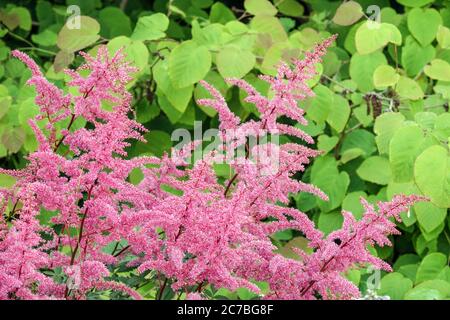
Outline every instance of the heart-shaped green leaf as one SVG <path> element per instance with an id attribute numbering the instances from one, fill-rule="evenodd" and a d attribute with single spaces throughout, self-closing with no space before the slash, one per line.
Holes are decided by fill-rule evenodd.
<path id="1" fill-rule="evenodd" d="M 165 14 L 157 13 L 152 15 L 140 17 L 137 22 L 136 26 L 131 37 L 134 40 L 156 40 L 164 37 L 169 24 L 169 20 Z"/>
<path id="2" fill-rule="evenodd" d="M 226 46 L 219 51 L 216 58 L 216 63 L 219 73 L 225 78 L 233 77 L 236 78 L 241 78 L 247 74 L 255 65 L 256 59 L 253 53 L 249 51 L 245 50 L 241 50 L 240 48 L 233 46 Z"/>
<path id="3" fill-rule="evenodd" d="M 397 45 L 401 45 L 402 41 L 402 37 L 400 32 L 397 27 L 391 24 L 387 23 L 380 23 L 369 20 L 360 26 L 356 32 L 355 37 L 355 42 L 358 53 L 363 54 L 367 54 L 375 51 L 384 47 L 389 43 L 393 43 Z"/>
<path id="4" fill-rule="evenodd" d="M 189 40 L 182 43 L 173 49 L 169 57 L 169 65 L 168 73 L 174 87 L 181 88 L 188 86 L 197 82 L 202 79 L 208 72 L 211 66 L 211 55 L 206 47 L 197 45 L 194 41 Z"/>
<path id="5" fill-rule="evenodd" d="M 450 81 L 450 65 L 447 61 L 440 59 L 435 59 L 433 60 L 432 60 L 430 65 L 427 65 L 424 69 L 424 73 L 428 76 L 433 79 L 444 81 Z"/>
<path id="6" fill-rule="evenodd" d="M 439 44 L 441 48 L 446 49 L 450 49 L 450 29 L 444 26 L 440 25 L 438 29 L 437 35 L 436 37 Z"/>
<path id="7" fill-rule="evenodd" d="M 373 75 L 373 79 L 374 85 L 377 89 L 385 88 L 390 86 L 394 86 L 398 81 L 400 77 L 400 76 L 393 67 L 392 67 L 388 65 L 383 65 L 378 67 L 375 71 Z"/>
<path id="8" fill-rule="evenodd" d="M 402 49 L 401 62 L 406 71 L 408 76 L 413 77 L 417 75 L 424 67 L 428 63 L 435 57 L 436 50 L 432 45 L 428 45 L 423 47 L 411 36 L 406 36 L 405 43 Z"/>
<path id="9" fill-rule="evenodd" d="M 332 150 L 336 145 L 339 139 L 337 136 L 330 136 L 332 137 L 325 135 L 320 135 L 318 138 L 318 149 L 324 151 L 325 154 Z"/>
<path id="10" fill-rule="evenodd" d="M 374 183 L 382 185 L 388 184 L 391 178 L 391 170 L 388 159 L 380 156 L 373 156 L 368 158 L 361 164 L 357 170 L 357 174 L 364 180 Z"/>
<path id="11" fill-rule="evenodd" d="M 400 97 L 413 100 L 417 100 L 423 98 L 424 94 L 423 91 L 417 82 L 412 79 L 409 78 L 404 76 L 401 76 L 398 81 L 396 86 L 396 90 Z"/>
<path id="12" fill-rule="evenodd" d="M 440 208 L 429 202 L 421 202 L 414 205 L 414 209 L 417 219 L 419 223 L 427 232 L 431 232 L 444 222 L 447 215 L 447 208 Z"/>
<path id="13" fill-rule="evenodd" d="M 266 0 L 245 0 L 244 3 L 244 8 L 250 13 L 254 15 L 265 15 L 272 16 L 276 15 L 277 11 L 277 10 L 270 1 Z"/>
<path id="14" fill-rule="evenodd" d="M 397 0 L 397 2 L 405 6 L 410 7 L 420 7 L 433 2 L 436 0 Z"/>
<path id="15" fill-rule="evenodd" d="M 354 1 L 349 1 L 341 4 L 338 8 L 332 20 L 336 24 L 344 26 L 347 26 L 352 24 L 359 20 L 364 14 L 363 10 L 361 6 L 358 2 Z"/>
<path id="16" fill-rule="evenodd" d="M 374 89 L 373 78 L 373 74 L 376 69 L 381 65 L 387 64 L 387 61 L 383 53 L 377 51 L 372 53 L 364 55 L 357 53 L 353 55 L 350 61 L 350 75 L 352 79 L 357 83 L 358 87 L 361 91 L 366 92 Z"/>
<path id="17" fill-rule="evenodd" d="M 431 43 L 435 38 L 439 27 L 442 23 L 442 19 L 438 11 L 434 9 L 429 9 L 413 8 L 408 14 L 407 18 L 407 22 L 408 28 L 413 36 L 417 39 L 422 46 L 425 46 Z"/>
<path id="18" fill-rule="evenodd" d="M 86 16 L 79 16 L 79 28 L 72 28 L 67 22 L 58 34 L 57 45 L 60 49 L 69 52 L 75 52 L 85 48 L 95 43 L 99 38 L 100 25 L 96 20 L 90 17 Z"/>
<path id="19" fill-rule="evenodd" d="M 430 197 L 432 202 L 438 206 L 443 208 L 450 207 L 450 158 L 446 149 L 442 146 L 438 145 L 434 145 L 429 147 L 418 156 L 415 162 L 414 169 L 414 173 L 415 181 L 420 190 L 427 196 Z"/>

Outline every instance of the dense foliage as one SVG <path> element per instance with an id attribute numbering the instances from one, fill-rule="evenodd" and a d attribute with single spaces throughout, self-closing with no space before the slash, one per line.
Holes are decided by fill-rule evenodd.
<path id="1" fill-rule="evenodd" d="M 358 221 L 366 209 L 359 202 L 361 195 L 371 203 L 389 200 L 398 193 L 424 195 L 431 201 L 417 203 L 411 210 L 401 215 L 403 222 L 397 224 L 403 235 L 392 236 L 393 247 L 370 247 L 371 253 L 393 265 L 394 272 L 382 275 L 377 293 L 396 299 L 444 299 L 449 297 L 450 270 L 448 264 L 449 255 L 450 159 L 449 155 L 450 119 L 448 104 L 450 97 L 450 7 L 448 1 L 416 0 L 368 1 L 283 1 L 247 0 L 241 4 L 205 0 L 177 1 L 66 1 L 0 1 L 0 138 L 0 152 L 2 168 L 24 168 L 28 160 L 24 156 L 39 149 L 35 134 L 27 121 L 39 114 L 34 88 L 23 86 L 31 75 L 21 62 L 10 57 L 11 50 L 16 49 L 29 53 L 42 67 L 46 76 L 62 89 L 67 78 L 61 69 L 80 65 L 83 59 L 75 53 L 82 49 L 94 55 L 102 43 L 113 53 L 121 47 L 132 65 L 138 68 L 127 87 L 133 94 L 132 104 L 135 120 L 150 130 L 143 136 L 150 143 L 134 142 L 127 149 L 129 159 L 139 156 L 161 156 L 173 146 L 169 135 L 176 128 L 194 129 L 194 121 L 202 121 L 203 129 L 220 126 L 216 109 L 196 103 L 197 99 L 210 98 L 210 94 L 198 82 L 203 79 L 218 89 L 235 115 L 242 120 L 258 121 L 262 113 L 248 101 L 247 91 L 228 85 L 223 78 L 243 78 L 265 96 L 273 96 L 268 84 L 256 76 L 261 73 L 274 76 L 280 59 L 289 62 L 332 34 L 338 34 L 336 42 L 317 66 L 318 75 L 308 82 L 316 96 L 300 102 L 299 106 L 306 110 L 307 125 L 286 119 L 281 120 L 316 138 L 315 148 L 323 151 L 298 178 L 323 190 L 329 199 L 325 201 L 304 192 L 292 192 L 289 205 L 307 213 L 321 231 L 327 235 L 340 228 L 344 220 L 341 210 L 349 210 Z M 116 279 L 138 290 L 141 295 L 153 297 L 160 287 L 154 288 L 156 274 L 143 275 L 129 269 L 125 263 L 114 272 Z M 282 256 L 296 259 L 295 248 L 306 248 L 304 235 L 293 228 L 274 233 L 272 241 Z M 243 288 L 233 291 L 207 286 L 208 296 L 246 299 L 256 297 L 251 291 Z M 370 269 L 349 270 L 345 276 L 365 292 L 373 274 Z M 72 123 L 70 117 L 52 125 L 56 133 L 70 125 L 71 130 L 91 129 L 91 120 L 81 117 Z M 81 13 L 79 30 L 66 26 L 68 5 L 78 5 Z M 228 165 L 214 167 L 223 184 L 235 174 Z M 5 203 L 5 219 L 11 222 L 22 204 Z M 58 225 L 50 220 L 54 213 L 43 210 L 40 222 L 54 229 Z M 128 180 L 137 186 L 144 176 L 140 169 L 134 169 Z M 0 174 L 0 186 L 11 187 L 16 180 L 8 174 Z M 70 152 L 68 146 L 61 142 L 57 151 L 63 156 Z M 160 297 L 171 298 L 175 293 L 169 285 Z M 299 139 L 282 136 L 283 143 L 298 143 Z M 102 109 L 112 111 L 112 103 L 103 102 Z M 38 122 L 38 128 L 50 130 L 45 122 Z M 53 276 L 65 278 L 63 272 Z M 258 285 L 264 289 L 267 284 L 263 282 Z M 76 94 L 76 89 L 65 93 Z"/>

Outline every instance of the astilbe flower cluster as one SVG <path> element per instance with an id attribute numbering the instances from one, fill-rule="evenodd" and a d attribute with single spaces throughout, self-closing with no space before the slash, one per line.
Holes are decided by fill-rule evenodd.
<path id="1" fill-rule="evenodd" d="M 84 299 L 93 290 L 114 290 L 138 299 L 141 295 L 123 283 L 111 281 L 108 266 L 116 266 L 127 256 L 128 265 L 140 273 L 152 270 L 166 280 L 160 289 L 159 297 L 168 283 L 174 291 L 190 293 L 187 298 L 202 298 L 205 286 L 235 290 L 243 286 L 259 294 L 255 281 L 266 281 L 270 291 L 263 297 L 269 299 L 342 299 L 359 297 L 359 290 L 342 275 L 350 268 L 367 263 L 389 271 L 389 265 L 369 254 L 368 245 L 389 245 L 388 235 L 397 233 L 393 219 L 400 220 L 399 214 L 421 198 L 414 196 L 397 196 L 390 202 L 378 203 L 378 210 L 362 199 L 366 212 L 360 221 L 355 220 L 351 213 L 343 212 L 344 222 L 341 229 L 325 236 L 304 213 L 288 206 L 290 193 L 309 192 L 327 200 L 326 195 L 312 185 L 293 179 L 295 173 L 304 171 L 306 166 L 319 152 L 304 145 L 314 143 L 312 137 L 298 128 L 278 122 L 280 117 L 286 117 L 303 124 L 307 123 L 297 102 L 314 95 L 306 83 L 315 75 L 315 67 L 333 40 L 332 36 L 292 65 L 281 64 L 275 76 L 260 76 L 270 84 L 272 98 L 264 97 L 242 79 L 228 79 L 229 85 L 236 85 L 247 92 L 246 102 L 255 103 L 261 118 L 243 123 L 229 109 L 225 100 L 216 89 L 206 83 L 201 83 L 211 94 L 213 98 L 197 101 L 218 110 L 220 139 L 228 142 L 192 164 L 188 159 L 201 142 L 196 141 L 161 157 L 141 157 L 126 159 L 130 139 L 143 140 L 144 127 L 132 119 L 130 110 L 131 96 L 125 88 L 134 69 L 127 64 L 120 52 L 110 57 L 105 47 L 101 46 L 96 57 L 82 54 L 86 61 L 77 71 L 66 70 L 72 80 L 66 85 L 78 89 L 77 95 L 64 92 L 46 80 L 36 64 L 26 55 L 15 50 L 12 54 L 27 64 L 33 73 L 29 83 L 35 86 L 40 114 L 29 122 L 39 143 L 38 150 L 28 156 L 28 166 L 21 170 L 0 170 L 16 178 L 17 182 L 13 188 L 0 190 L 2 217 L 0 221 L 0 299 Z M 311 255 L 295 248 L 300 259 L 290 259 L 278 253 L 270 238 L 274 233 L 286 229 L 298 230 L 307 238 L 312 249 Z M 213 169 L 214 162 L 226 160 L 234 174 L 222 184 Z M 278 144 L 263 140 L 268 134 L 289 135 L 306 142 Z M 137 168 L 142 170 L 144 178 L 136 185 L 129 182 L 130 171 Z M 59 267 L 66 276 L 65 281 L 56 281 L 51 273 Z M 50 224 L 42 224 L 40 218 L 43 212 L 54 212 Z M 77 119 L 85 119 L 88 123 L 83 129 L 72 129 Z M 239 157 L 226 158 L 240 148 L 245 150 Z M 276 161 L 264 161 L 266 154 L 276 155 Z M 251 136 L 261 143 L 252 146 L 247 142 Z M 111 112 L 102 108 L 105 102 L 114 107 Z M 68 125 L 65 130 L 58 130 L 60 122 Z M 104 249 L 112 244 L 116 244 L 114 251 Z"/>

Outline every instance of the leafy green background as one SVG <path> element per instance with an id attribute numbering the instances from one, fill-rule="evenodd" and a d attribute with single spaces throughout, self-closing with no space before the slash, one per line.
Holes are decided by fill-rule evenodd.
<path id="1" fill-rule="evenodd" d="M 146 135 L 149 145 L 135 143 L 129 150 L 130 156 L 145 154 L 161 155 L 171 147 L 170 134 L 176 128 L 193 129 L 194 121 L 202 121 L 204 130 L 218 124 L 215 110 L 196 105 L 195 100 L 207 96 L 207 92 L 196 84 L 203 78 L 219 89 L 235 113 L 244 120 L 258 117 L 257 111 L 244 100 L 246 93 L 226 85 L 224 77 L 244 78 L 264 94 L 268 94 L 268 85 L 257 78 L 258 74 L 274 74 L 276 62 L 300 56 L 318 42 L 332 34 L 338 34 L 336 45 L 331 48 L 318 68 L 319 75 L 310 83 L 317 96 L 299 104 L 307 111 L 308 127 L 300 127 L 316 138 L 316 147 L 324 152 L 300 178 L 321 187 L 331 198 L 327 203 L 303 193 L 292 195 L 292 205 L 308 213 L 322 231 L 328 233 L 341 226 L 341 209 L 352 211 L 357 219 L 364 212 L 358 200 L 362 196 L 372 202 L 389 199 L 396 193 L 421 194 L 430 198 L 431 202 L 418 204 L 403 215 L 402 236 L 392 237 L 393 247 L 373 248 L 373 252 L 393 265 L 394 273 L 382 274 L 377 294 L 397 299 L 448 299 L 450 295 L 449 243 L 450 231 L 449 209 L 450 205 L 450 116 L 448 106 L 450 95 L 450 2 L 445 0 L 363 0 L 346 2 L 327 0 L 248 0 L 243 2 L 202 0 L 115 1 L 111 0 L 21 1 L 0 1 L 0 165 L 5 168 L 22 168 L 25 164 L 24 155 L 36 149 L 36 142 L 26 120 L 38 113 L 33 101 L 34 89 L 24 85 L 30 74 L 21 62 L 10 58 L 10 51 L 17 48 L 30 54 L 40 65 L 49 79 L 62 88 L 65 77 L 61 70 L 79 65 L 82 60 L 75 53 L 82 50 L 94 53 L 99 44 L 106 44 L 112 52 L 124 46 L 129 60 L 139 68 L 130 87 L 134 97 L 133 103 L 134 117 L 152 131 Z M 291 247 L 305 247 L 304 238 L 289 230 L 274 235 L 273 240 L 282 254 L 293 257 Z M 113 271 L 116 277 L 123 277 L 143 294 L 149 296 L 155 291 L 147 276 L 132 274 L 124 268 Z M 67 10 L 68 5 L 78 5 L 81 10 L 81 29 L 72 31 L 64 24 L 70 15 Z M 369 269 L 351 270 L 347 276 L 365 292 L 371 273 Z M 212 297 L 249 299 L 255 297 L 245 289 L 232 293 L 222 289 L 208 291 Z M 10 186 L 13 182 L 9 176 L 0 175 L 0 186 Z M 217 173 L 226 177 L 229 171 L 223 170 Z M 115 296 L 100 295 L 93 298 L 110 298 Z M 132 177 L 136 181 L 141 177 L 137 174 Z"/>

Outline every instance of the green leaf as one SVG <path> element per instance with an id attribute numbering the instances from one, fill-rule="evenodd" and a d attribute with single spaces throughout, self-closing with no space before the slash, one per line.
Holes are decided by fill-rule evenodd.
<path id="1" fill-rule="evenodd" d="M 31 38 L 33 42 L 42 46 L 46 47 L 53 46 L 56 44 L 57 40 L 57 34 L 53 31 L 49 29 L 44 29 L 41 33 L 35 34 L 32 35 Z"/>
<path id="2" fill-rule="evenodd" d="M 371 53 L 384 47 L 389 43 L 393 43 L 397 45 L 401 45 L 402 37 L 400 32 L 397 27 L 391 24 L 387 23 L 380 23 L 369 20 L 360 26 L 356 32 L 355 37 L 355 42 L 358 53 L 362 54 L 366 54 Z"/>
<path id="3" fill-rule="evenodd" d="M 373 75 L 373 81 L 375 88 L 380 89 L 382 89 L 390 86 L 394 86 L 398 81 L 400 77 L 400 76 L 393 67 L 392 67 L 388 65 L 380 65 L 375 71 Z"/>
<path id="4" fill-rule="evenodd" d="M 345 172 L 339 172 L 337 168 L 337 162 L 332 156 L 327 156 L 316 159 L 312 167 L 311 176 L 311 182 L 328 195 L 329 201 L 318 199 L 317 200 L 318 205 L 322 212 L 328 212 L 340 206 L 344 198 L 350 182 L 349 175 Z"/>
<path id="5" fill-rule="evenodd" d="M 237 47 L 233 46 L 226 46 L 221 49 L 217 55 L 216 59 L 216 63 L 219 73 L 225 78 L 233 77 L 234 78 L 241 78 L 245 76 L 248 72 L 252 70 L 255 64 L 256 60 L 254 54 L 249 51 L 243 50 Z"/>
<path id="6" fill-rule="evenodd" d="M 326 120 L 330 125 L 334 129 L 338 132 L 342 132 L 345 128 L 350 114 L 350 109 L 349 105 L 348 100 L 337 94 L 333 94 L 333 99 L 332 106 Z"/>
<path id="7" fill-rule="evenodd" d="M 275 1 L 279 12 L 283 14 L 284 15 L 292 17 L 300 17 L 302 16 L 304 12 L 304 8 L 300 3 L 295 0 L 281 0 L 279 1 Z"/>
<path id="8" fill-rule="evenodd" d="M 435 38 L 439 27 L 442 23 L 442 19 L 438 11 L 434 9 L 426 8 L 428 9 L 415 8 L 408 12 L 407 19 L 407 26 L 411 33 L 419 42 L 423 46 L 430 44 Z"/>
<path id="9" fill-rule="evenodd" d="M 341 4 L 338 8 L 332 20 L 334 23 L 343 26 L 348 26 L 358 21 L 364 14 L 363 10 L 361 6 L 358 2 L 354 1 L 349 1 Z"/>
<path id="10" fill-rule="evenodd" d="M 379 150 L 380 154 L 387 154 L 389 150 L 389 145 L 390 141 L 394 134 L 398 129 L 402 127 L 405 117 L 400 113 L 389 112 L 381 114 L 378 118 L 377 116 L 374 126 L 374 131 L 377 135 L 375 139 Z"/>
<path id="11" fill-rule="evenodd" d="M 137 22 L 136 26 L 131 36 L 132 40 L 156 40 L 165 37 L 165 32 L 169 25 L 169 21 L 168 17 L 164 14 L 160 13 L 157 13 L 152 15 L 140 17 Z"/>
<path id="12" fill-rule="evenodd" d="M 11 77 L 12 78 L 20 78 L 23 72 L 24 70 L 25 72 L 25 67 L 23 63 L 17 59 L 11 60 L 13 59 L 11 59 L 7 61 L 5 65 L 6 75 Z"/>
<path id="13" fill-rule="evenodd" d="M 157 96 L 159 105 L 161 109 L 166 115 L 171 123 L 174 124 L 178 122 L 179 122 L 183 115 L 183 113 L 179 111 L 171 104 L 167 98 L 162 92 L 161 90 L 157 90 Z"/>
<path id="14" fill-rule="evenodd" d="M 424 67 L 428 63 L 435 57 L 436 50 L 432 45 L 428 45 L 423 47 L 411 36 L 407 36 L 405 40 L 405 44 L 402 48 L 401 58 L 401 62 L 406 71 L 408 76 L 413 77 L 417 75 Z"/>
<path id="15" fill-rule="evenodd" d="M 396 300 L 402 300 L 407 292 L 414 286 L 411 280 L 403 276 L 401 273 L 394 272 L 389 274 L 388 274 L 383 277 L 380 284 L 380 288 L 378 292 L 377 291 L 378 295 L 388 295 L 391 299 Z"/>
<path id="16" fill-rule="evenodd" d="M 435 1 L 436 0 L 395 0 L 399 3 L 405 6 L 410 7 L 421 7 L 426 5 Z"/>
<path id="17" fill-rule="evenodd" d="M 244 34 L 248 32 L 248 26 L 239 21 L 237 21 L 233 20 L 235 21 L 230 21 L 226 23 L 225 27 L 226 31 L 232 35 L 237 36 L 235 35 L 240 35 Z"/>
<path id="18" fill-rule="evenodd" d="M 373 123 L 373 116 L 369 109 L 369 114 L 367 111 L 367 104 L 361 104 L 360 106 L 356 107 L 353 108 L 353 114 L 355 117 L 363 127 L 367 127 L 372 125 Z"/>
<path id="19" fill-rule="evenodd" d="M 439 226 L 430 232 L 427 232 L 419 223 L 419 228 L 421 232 L 421 234 L 427 242 L 430 242 L 434 240 L 437 240 L 444 229 L 446 224 L 442 223 Z"/>
<path id="20" fill-rule="evenodd" d="M 24 128 L 28 128 L 24 130 L 29 130 L 28 132 L 32 134 L 33 130 L 29 127 L 28 123 L 29 119 L 31 119 L 35 117 L 40 113 L 39 108 L 35 103 L 33 98 L 28 98 L 20 103 L 18 111 L 18 116 L 19 124 Z"/>
<path id="21" fill-rule="evenodd" d="M 102 9 L 99 13 L 99 17 L 98 19 L 101 26 L 101 30 L 100 33 L 102 36 L 110 39 L 119 36 L 130 36 L 131 32 L 131 22 L 129 17 L 120 8 L 114 7 L 109 6 Z"/>
<path id="22" fill-rule="evenodd" d="M 429 130 L 433 129 L 437 118 L 436 114 L 432 112 L 418 112 L 414 115 L 414 119 L 421 128 L 428 131 Z"/>
<path id="23" fill-rule="evenodd" d="M 16 179 L 13 177 L 6 174 L 1 173 L 0 176 L 0 188 L 11 188 L 16 183 Z"/>
<path id="24" fill-rule="evenodd" d="M 421 88 L 417 82 L 412 79 L 409 78 L 404 76 L 401 76 L 398 81 L 395 89 L 401 98 L 404 98 L 414 100 L 422 99 L 424 95 L 422 88 Z"/>
<path id="25" fill-rule="evenodd" d="M 415 288 L 438 290 L 443 296 L 448 298 L 450 295 L 450 282 L 438 279 L 437 279 L 435 280 L 428 280 L 421 283 L 416 286 Z"/>
<path id="26" fill-rule="evenodd" d="M 370 132 L 366 130 L 360 129 L 356 129 L 347 134 L 343 141 L 341 148 L 341 155 L 346 151 L 350 149 L 358 148 L 363 150 L 366 156 L 370 155 L 376 151 L 375 140 L 374 135 Z"/>
<path id="27" fill-rule="evenodd" d="M 210 7 L 213 3 L 213 0 L 192 0 L 192 5 L 199 8 L 206 8 Z"/>
<path id="28" fill-rule="evenodd" d="M 217 23 L 211 24 L 203 28 L 202 29 L 197 21 L 193 21 L 192 26 L 192 39 L 199 45 L 204 45 L 210 50 L 216 51 L 222 48 L 226 42 L 229 42 L 232 38 L 230 34 L 225 31 L 225 26 Z"/>
<path id="29" fill-rule="evenodd" d="M 250 300 L 256 298 L 258 295 L 246 288 L 238 288 L 236 291 L 238 296 L 240 300 Z"/>
<path id="30" fill-rule="evenodd" d="M 343 222 L 343 218 L 342 214 L 338 211 L 333 211 L 335 212 L 321 212 L 319 216 L 318 223 L 318 228 L 327 235 L 332 232 L 341 228 Z"/>
<path id="31" fill-rule="evenodd" d="M 402 266 L 401 266 L 398 271 L 400 273 L 409 279 L 414 282 L 415 280 L 416 275 L 418 267 L 418 264 L 410 264 Z"/>
<path id="32" fill-rule="evenodd" d="M 374 89 L 373 78 L 373 74 L 376 69 L 381 65 L 387 64 L 387 61 L 383 53 L 377 51 L 369 54 L 363 55 L 356 53 L 352 57 L 350 61 L 350 75 L 352 79 L 357 83 L 358 89 L 364 92 L 370 91 Z"/>
<path id="33" fill-rule="evenodd" d="M 448 156 L 448 152 L 444 147 L 437 145 L 429 147 L 418 156 L 414 166 L 414 175 L 415 181 L 420 190 L 427 196 L 430 197 L 432 202 L 436 205 L 443 208 L 450 207 L 450 157 Z"/>
<path id="34" fill-rule="evenodd" d="M 418 287 L 420 288 L 414 288 L 407 292 L 405 295 L 404 299 L 407 300 L 440 300 L 445 298 L 445 297 L 439 290 L 426 288 L 422 288 Z"/>
<path id="35" fill-rule="evenodd" d="M 318 146 L 318 149 L 324 152 L 324 154 L 325 154 L 332 150 L 336 145 L 339 139 L 337 136 L 334 136 L 330 137 L 326 135 L 320 135 L 318 138 L 317 142 Z"/>
<path id="36" fill-rule="evenodd" d="M 388 184 L 391 178 L 391 172 L 388 159 L 380 156 L 373 156 L 366 159 L 360 166 L 357 170 L 357 174 L 364 180 L 374 183 L 382 185 Z"/>
<path id="37" fill-rule="evenodd" d="M 143 99 L 138 103 L 136 105 L 137 121 L 143 124 L 157 117 L 160 113 L 160 109 L 157 103 L 155 98 L 150 105 L 149 101 L 147 99 Z"/>
<path id="38" fill-rule="evenodd" d="M 265 15 L 272 16 L 276 15 L 277 11 L 277 10 L 273 5 L 272 3 L 267 0 L 245 0 L 244 3 L 244 7 L 246 11 L 254 15 Z"/>
<path id="39" fill-rule="evenodd" d="M 343 165 L 344 164 L 361 156 L 365 155 L 365 151 L 360 148 L 349 148 L 351 149 L 347 149 L 341 153 L 340 161 Z"/>
<path id="40" fill-rule="evenodd" d="M 153 75 L 156 82 L 158 86 L 167 98 L 172 105 L 179 111 L 183 113 L 186 109 L 192 96 L 193 88 L 193 84 L 183 88 L 178 88 L 178 89 L 173 86 L 168 74 L 168 64 L 166 60 L 164 60 L 159 62 L 154 66 L 153 71 Z"/>
<path id="41" fill-rule="evenodd" d="M 322 39 L 321 36 L 318 31 L 310 27 L 305 27 L 305 28 L 299 31 L 293 31 L 289 37 L 289 41 L 296 47 L 300 47 L 301 49 L 308 50 L 313 48 L 315 44 L 319 43 Z"/>
<path id="42" fill-rule="evenodd" d="M 7 114 L 12 102 L 12 97 L 8 96 L 4 97 L 0 97 L 0 119 L 1 119 Z"/>
<path id="43" fill-rule="evenodd" d="M 250 28 L 255 31 L 259 33 L 271 35 L 270 36 L 273 43 L 286 41 L 288 38 L 286 32 L 278 19 L 274 17 L 265 15 L 260 15 L 253 18 L 250 23 Z"/>
<path id="44" fill-rule="evenodd" d="M 438 139 L 444 140 L 448 139 L 449 136 L 450 138 L 450 114 L 448 113 L 443 113 L 437 117 L 435 122 L 434 125 L 434 132 L 433 132 Z"/>
<path id="45" fill-rule="evenodd" d="M 324 56 L 322 61 L 324 72 L 327 76 L 332 76 L 338 72 L 342 66 L 342 63 L 338 55 L 340 53 L 339 52 L 337 48 L 336 50 L 338 53 L 334 52 L 336 51 L 329 50 L 325 56 Z"/>
<path id="46" fill-rule="evenodd" d="M 427 202 L 421 202 L 416 204 L 415 204 L 414 208 L 417 219 L 419 223 L 427 232 L 431 232 L 444 222 L 446 218 L 447 214 L 447 208 L 440 208 L 431 203 Z"/>
<path id="47" fill-rule="evenodd" d="M 332 91 L 323 85 L 319 84 L 313 90 L 316 95 L 312 98 L 307 100 L 308 105 L 307 110 L 307 115 L 313 120 L 318 123 L 322 123 L 327 119 L 330 112 L 331 107 L 333 103 L 333 99 L 334 95 Z"/>
<path id="48" fill-rule="evenodd" d="M 204 78 L 204 77 L 208 72 L 211 66 L 211 55 L 205 46 L 198 46 L 193 40 L 189 40 L 182 43 L 173 49 L 170 54 L 168 72 L 173 85 L 177 88 L 182 88 L 195 83 Z"/>
<path id="49" fill-rule="evenodd" d="M 57 45 L 59 48 L 68 52 L 75 52 L 85 48 L 95 43 L 99 38 L 100 25 L 96 20 L 90 17 L 86 16 L 80 16 L 80 29 L 69 29 L 66 23 L 58 34 Z"/>
<path id="50" fill-rule="evenodd" d="M 18 152 L 22 146 L 25 140 L 25 134 L 24 130 L 20 127 L 9 127 L 3 131 L 3 133 L 1 136 L 1 140 L 2 144 L 6 147 L 9 152 L 14 153 Z"/>
<path id="51" fill-rule="evenodd" d="M 396 182 L 407 182 L 412 180 L 414 175 L 413 173 L 414 163 L 415 160 L 422 150 L 421 146 L 424 141 L 423 133 L 419 126 L 415 125 L 410 125 L 398 129 L 391 139 L 389 146 L 389 159 L 392 171 L 393 179 Z"/>
<path id="52" fill-rule="evenodd" d="M 415 283 L 418 284 L 424 281 L 429 280 L 434 280 L 441 271 L 447 264 L 447 258 L 444 254 L 440 253 L 431 253 L 424 258 L 419 266 L 416 277 Z"/>
<path id="53" fill-rule="evenodd" d="M 409 253 L 405 254 L 403 254 L 399 256 L 393 266 L 394 271 L 398 271 L 402 266 L 407 265 L 415 264 L 420 262 L 422 260 L 421 259 L 418 255 Z"/>
<path id="54" fill-rule="evenodd" d="M 443 49 L 450 49 L 450 29 L 441 25 L 438 28 L 437 36 L 436 36 L 439 46 Z"/>
<path id="55" fill-rule="evenodd" d="M 446 61 L 439 59 L 435 59 L 433 60 L 432 60 L 430 65 L 425 66 L 424 71 L 425 74 L 431 78 L 437 80 L 446 81 L 450 81 L 450 64 Z"/>
<path id="56" fill-rule="evenodd" d="M 304 212 L 308 211 L 315 207 L 316 207 L 316 196 L 313 195 L 305 192 L 301 192 L 295 196 L 296 205 L 298 209 Z"/>
<path id="57" fill-rule="evenodd" d="M 8 13 L 9 15 L 13 15 L 18 17 L 19 23 L 19 27 L 24 30 L 28 31 L 31 30 L 32 24 L 32 19 L 30 13 L 28 9 L 24 7 L 14 7 L 10 9 L 9 8 Z"/>
<path id="58" fill-rule="evenodd" d="M 231 21 L 235 20 L 236 18 L 233 12 L 226 6 L 222 3 L 221 2 L 217 2 L 212 5 L 210 12 L 210 17 L 209 19 L 211 23 L 217 23 L 224 24 Z"/>

